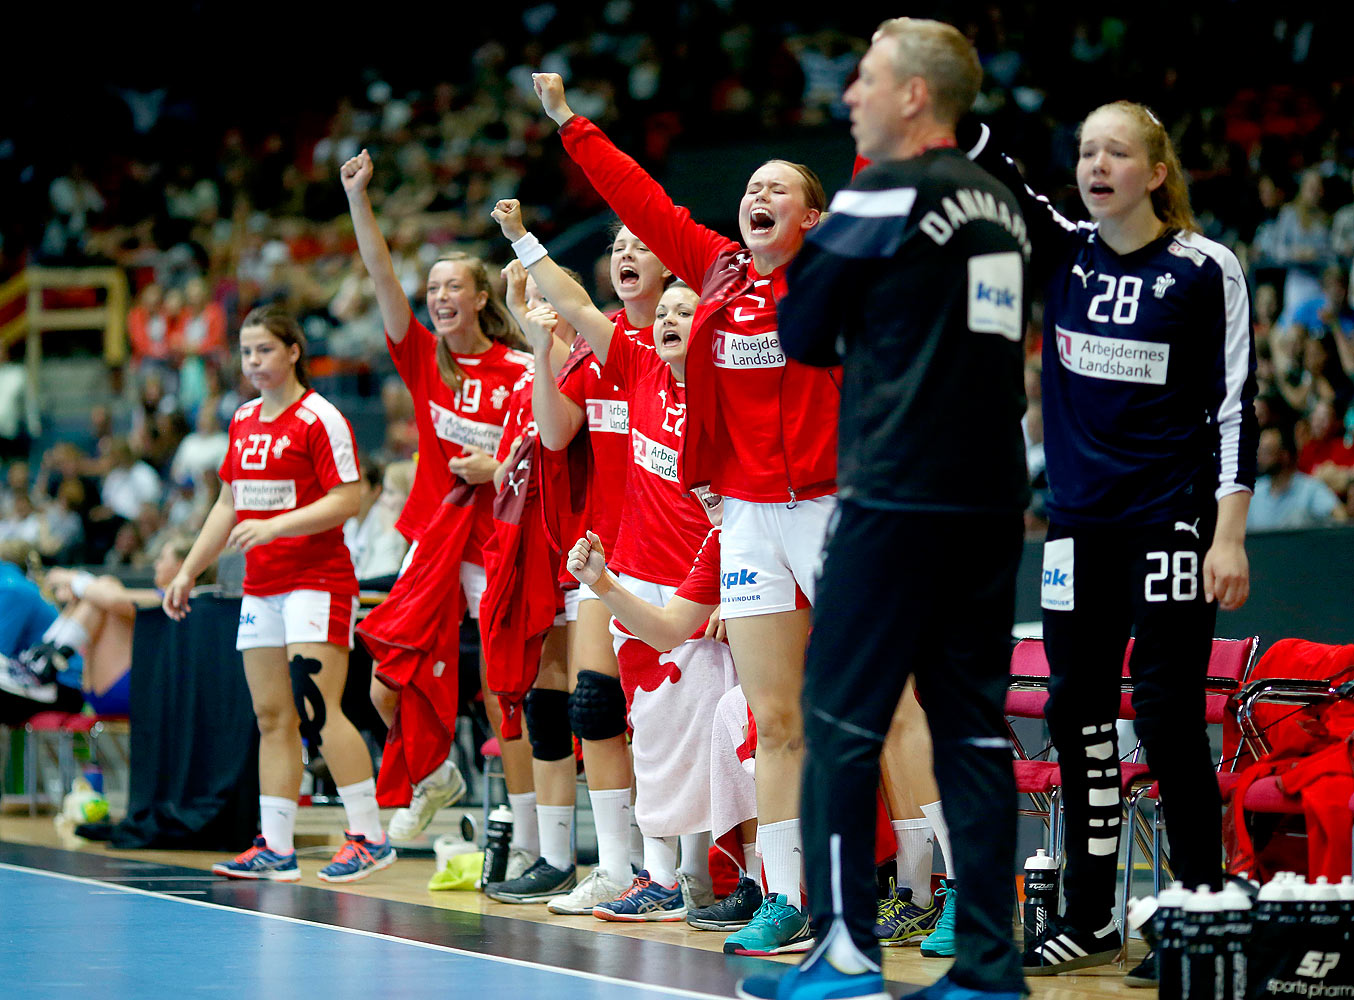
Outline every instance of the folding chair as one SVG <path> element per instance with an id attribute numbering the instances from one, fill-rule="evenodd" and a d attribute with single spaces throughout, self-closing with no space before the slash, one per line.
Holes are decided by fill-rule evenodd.
<path id="1" fill-rule="evenodd" d="M 1013 766 L 1018 792 L 1030 796 L 1035 808 L 1018 810 L 1020 814 L 1044 818 L 1049 828 L 1049 855 L 1060 863 L 1064 845 L 1065 831 L 1063 823 L 1061 770 L 1059 763 L 1045 759 L 1052 748 L 1051 744 L 1032 754 L 1023 746 L 1010 722 L 1010 718 L 1043 719 L 1048 698 L 1049 668 L 1042 639 L 1020 639 L 1012 651 L 1011 674 L 1005 709 L 1009 734 L 1015 758 Z M 1125 795 L 1147 778 L 1147 765 L 1140 761 L 1141 747 L 1139 743 L 1120 759 L 1121 788 Z M 1117 718 L 1123 720 L 1134 719 L 1128 675 L 1128 663 L 1133 644 L 1131 639 L 1126 647 L 1122 670 L 1123 681 Z M 1134 831 L 1146 844 L 1148 834 L 1142 829 Z"/>
<path id="2" fill-rule="evenodd" d="M 1205 723 L 1224 726 L 1223 750 L 1217 766 L 1219 784 L 1224 800 L 1234 783 L 1235 745 L 1229 746 L 1226 723 L 1231 716 L 1230 705 L 1254 669 L 1259 645 L 1259 636 L 1243 639 L 1213 639 L 1206 678 Z M 1161 846 L 1164 821 L 1157 782 L 1145 771 L 1141 781 L 1128 797 L 1128 817 L 1136 830 L 1141 821 L 1139 809 L 1144 798 L 1153 803 L 1153 814 L 1150 826 L 1154 893 L 1160 893 L 1163 874 L 1169 868 Z M 1121 926 L 1127 927 L 1127 914 L 1134 860 L 1134 837 L 1126 840 Z"/>

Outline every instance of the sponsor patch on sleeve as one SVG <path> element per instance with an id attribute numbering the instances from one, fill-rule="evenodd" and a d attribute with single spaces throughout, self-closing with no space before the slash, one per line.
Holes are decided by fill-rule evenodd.
<path id="1" fill-rule="evenodd" d="M 1074 609 L 1074 538 L 1064 538 L 1044 542 L 1041 593 L 1041 607 L 1048 610 L 1069 611 Z"/>
<path id="2" fill-rule="evenodd" d="M 968 326 L 973 332 L 997 334 L 1011 341 L 1020 341 L 1023 331 L 1023 270 L 1020 252 L 1015 251 L 970 256 L 968 263 Z"/>

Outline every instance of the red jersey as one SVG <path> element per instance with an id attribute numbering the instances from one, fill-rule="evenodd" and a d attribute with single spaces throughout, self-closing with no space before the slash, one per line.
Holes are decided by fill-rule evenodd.
<path id="1" fill-rule="evenodd" d="M 442 380 L 436 365 L 436 337 L 412 316 L 405 338 L 398 344 L 387 338 L 388 349 L 398 372 L 412 394 L 418 431 L 418 462 L 414 484 L 396 528 L 410 540 L 419 540 L 437 508 L 454 483 L 447 462 L 465 455 L 465 445 L 477 447 L 492 455 L 498 453 L 508 398 L 515 383 L 531 365 L 531 357 L 497 342 L 480 354 L 452 356 L 466 376 L 459 391 L 453 392 Z M 482 545 L 492 532 L 492 482 L 476 486 L 477 525 L 467 550 L 466 560 L 479 564 Z"/>
<path id="2" fill-rule="evenodd" d="M 593 356 L 583 361 L 563 375 L 559 386 L 561 393 L 584 410 L 591 458 L 588 481 L 588 525 L 601 539 L 607 552 L 614 550 L 620 524 L 628 468 L 631 461 L 628 393 L 613 381 L 602 377 L 603 365 Z M 641 330 L 630 326 L 623 311 L 615 319 L 613 343 L 622 337 L 652 351 L 652 325 Z M 591 353 L 591 348 L 581 336 L 574 344 L 575 353 Z"/>
<path id="3" fill-rule="evenodd" d="M 241 405 L 234 415 L 229 428 L 230 446 L 218 472 L 223 482 L 231 486 L 237 520 L 263 519 L 311 505 L 341 484 L 358 482 L 360 476 L 352 428 L 337 407 L 310 389 L 302 397 L 270 421 L 261 419 L 261 397 Z M 283 537 L 251 549 L 246 555 L 245 594 L 268 596 L 306 589 L 356 595 L 359 588 L 343 535 L 341 524 L 325 531 L 298 537 Z"/>
<path id="4" fill-rule="evenodd" d="M 609 560 L 613 569 L 650 582 L 674 587 L 682 582 L 710 526 L 700 501 L 683 493 L 677 481 L 677 462 L 686 416 L 685 387 L 653 350 L 628 337 L 613 337 L 601 376 L 621 387 L 627 394 L 632 466 L 628 471 L 616 545 Z"/>
<path id="5" fill-rule="evenodd" d="M 708 483 L 715 493 L 753 502 L 783 502 L 835 493 L 840 368 L 816 368 L 785 358 L 777 333 L 776 301 L 784 291 L 783 268 L 764 276 L 754 271 L 751 253 L 718 233 L 694 222 L 686 209 L 676 206 L 659 184 L 586 119 L 575 115 L 559 129 L 565 148 L 626 225 L 670 270 L 700 292 L 701 300 L 693 321 L 686 369 L 691 420 L 681 456 L 680 482 L 685 489 Z"/>
<path id="6" fill-rule="evenodd" d="M 721 605 L 720 566 L 720 528 L 712 528 L 708 533 L 685 579 L 677 588 L 675 595 L 697 604 L 717 607 Z"/>
<path id="7" fill-rule="evenodd" d="M 515 442 L 519 437 L 536 437 L 538 433 L 533 414 L 532 401 L 532 388 L 534 380 L 534 368 L 522 374 L 513 386 L 507 403 L 501 438 L 494 457 L 500 464 L 510 456 Z"/>

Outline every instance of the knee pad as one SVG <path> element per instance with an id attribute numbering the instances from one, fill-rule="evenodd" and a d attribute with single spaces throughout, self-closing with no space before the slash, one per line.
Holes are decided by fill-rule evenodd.
<path id="1" fill-rule="evenodd" d="M 626 699 L 619 679 L 596 671 L 582 670 L 578 675 L 575 691 L 569 696 L 569 720 L 573 731 L 582 740 L 600 741 L 622 735 L 626 730 Z"/>
<path id="2" fill-rule="evenodd" d="M 298 654 L 290 660 L 289 669 L 293 696 L 299 718 L 302 737 L 316 749 L 322 744 L 321 733 L 327 718 L 324 699 L 314 680 L 321 668 L 321 662 L 315 659 L 303 657 Z"/>
<path id="3" fill-rule="evenodd" d="M 547 689 L 533 689 L 527 693 L 524 702 L 524 711 L 533 757 L 538 760 L 549 762 L 561 760 L 573 755 L 574 748 L 572 732 L 569 721 L 570 713 L 570 698 L 567 692 Z"/>

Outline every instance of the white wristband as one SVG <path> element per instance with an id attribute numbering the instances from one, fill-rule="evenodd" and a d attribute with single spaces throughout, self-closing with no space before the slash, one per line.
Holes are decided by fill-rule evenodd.
<path id="1" fill-rule="evenodd" d="M 515 241 L 511 245 L 518 259 L 524 266 L 529 267 L 548 255 L 548 251 L 540 242 L 534 234 L 527 232 L 524 236 Z"/>
<path id="2" fill-rule="evenodd" d="M 76 598 L 82 598 L 90 585 L 96 581 L 94 575 L 84 571 L 80 571 L 73 574 L 69 584 L 71 591 Z"/>

